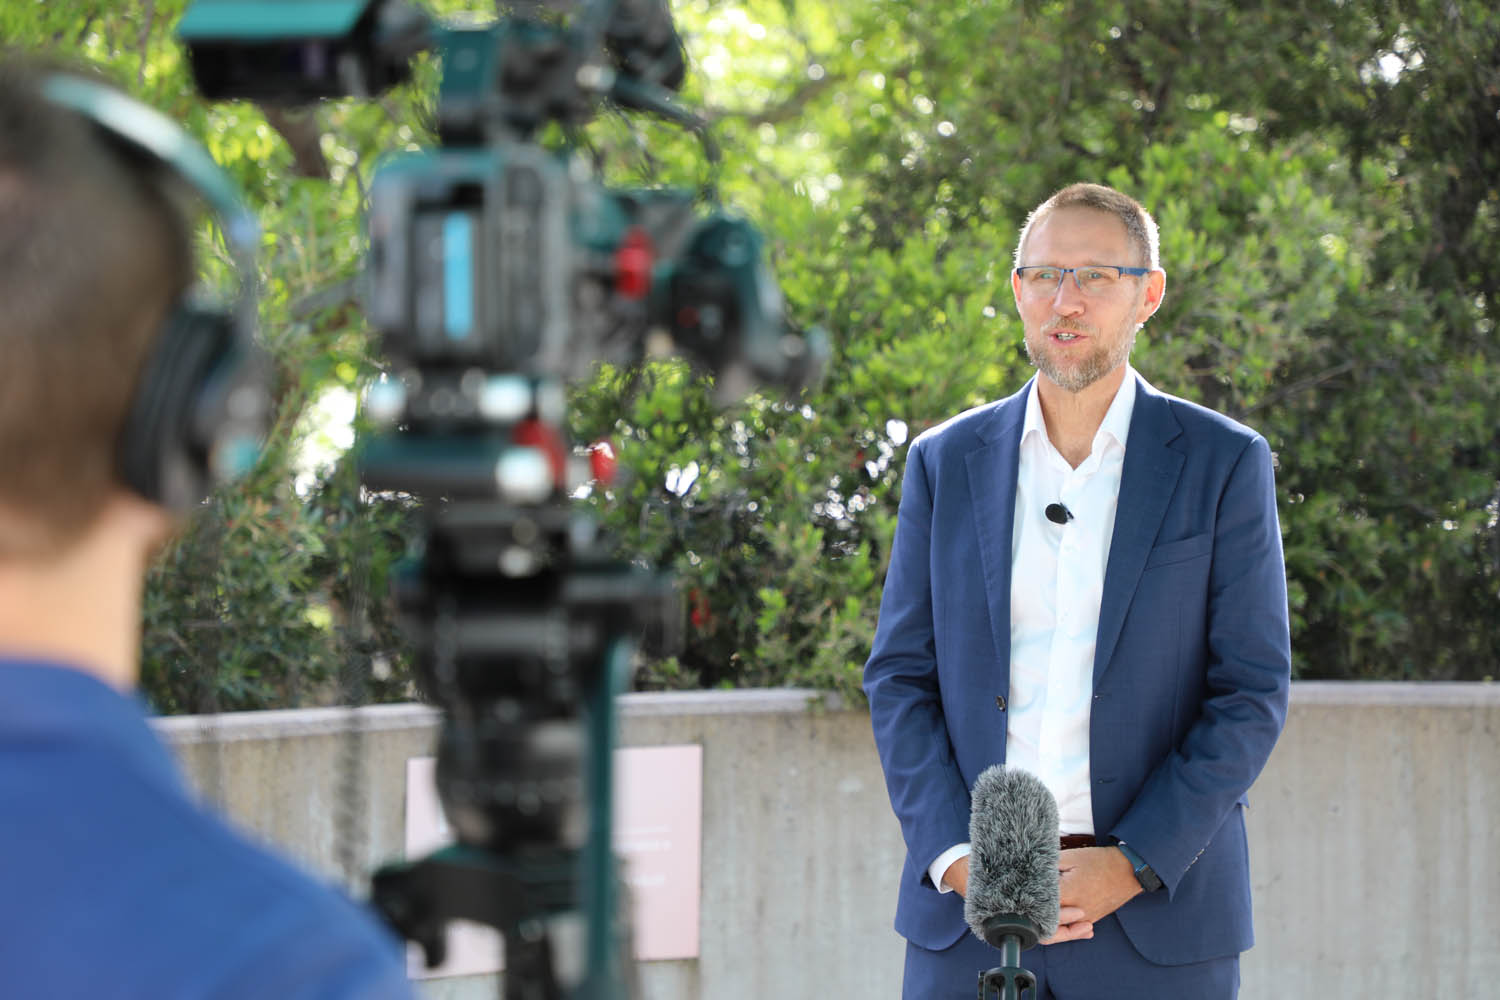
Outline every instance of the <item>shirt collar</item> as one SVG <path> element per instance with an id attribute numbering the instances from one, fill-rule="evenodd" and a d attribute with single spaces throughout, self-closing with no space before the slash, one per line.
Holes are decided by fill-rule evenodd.
<path id="1" fill-rule="evenodd" d="M 1137 376 L 1133 368 L 1127 362 L 1124 378 L 1095 436 L 1093 448 L 1098 449 L 1101 435 L 1109 435 L 1122 449 L 1125 449 L 1137 394 Z M 1028 395 L 1022 431 L 1022 442 L 1034 432 L 1045 435 L 1045 426 L 1036 385 L 1034 379 Z"/>

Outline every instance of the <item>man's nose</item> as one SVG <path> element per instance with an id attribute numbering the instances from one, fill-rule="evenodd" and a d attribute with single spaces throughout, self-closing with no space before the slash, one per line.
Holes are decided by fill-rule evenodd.
<path id="1" fill-rule="evenodd" d="M 1085 297 L 1076 280 L 1076 273 L 1072 272 L 1064 274 L 1054 295 L 1052 305 L 1055 313 L 1070 316 L 1080 314 L 1085 308 L 1086 304 Z"/>

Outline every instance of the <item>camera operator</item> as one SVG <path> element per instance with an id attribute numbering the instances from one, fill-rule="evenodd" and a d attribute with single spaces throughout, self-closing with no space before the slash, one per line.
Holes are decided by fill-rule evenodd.
<path id="1" fill-rule="evenodd" d="M 193 273 L 188 227 L 166 184 L 164 164 L 123 146 L 99 124 L 48 99 L 43 85 L 53 74 L 26 59 L 0 54 L 0 888 L 0 994 L 28 998 L 411 997 L 398 944 L 360 907 L 257 847 L 194 804 L 166 748 L 154 737 L 136 694 L 143 574 L 152 555 L 172 531 L 173 514 L 124 484 L 120 439 L 142 392 L 137 383 Z"/>

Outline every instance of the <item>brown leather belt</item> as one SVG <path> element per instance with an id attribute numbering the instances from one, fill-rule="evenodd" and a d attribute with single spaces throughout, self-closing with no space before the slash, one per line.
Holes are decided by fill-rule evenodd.
<path id="1" fill-rule="evenodd" d="M 1074 834 L 1072 835 L 1061 835 L 1060 840 L 1060 850 L 1067 850 L 1097 846 L 1096 838 L 1092 835 L 1082 834 Z"/>

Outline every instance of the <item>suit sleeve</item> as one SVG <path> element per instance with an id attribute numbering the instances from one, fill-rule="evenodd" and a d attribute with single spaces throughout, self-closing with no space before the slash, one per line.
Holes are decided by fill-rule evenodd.
<path id="1" fill-rule="evenodd" d="M 909 449 L 893 545 L 872 652 L 864 671 L 864 689 L 869 699 L 874 735 L 892 806 L 899 821 L 911 860 L 923 873 L 941 853 L 969 839 L 969 792 L 953 755 L 943 709 L 935 645 L 931 572 L 934 486 L 928 469 L 926 439 L 919 438 Z"/>
<path id="2" fill-rule="evenodd" d="M 1205 694 L 1200 713 L 1174 750 L 1153 771 L 1128 810 L 1110 832 L 1133 846 L 1160 876 L 1170 894 L 1262 770 L 1284 725 L 1290 685 L 1290 645 L 1286 582 L 1270 449 L 1258 434 L 1249 441 L 1234 464 L 1219 498 L 1207 598 Z"/>

